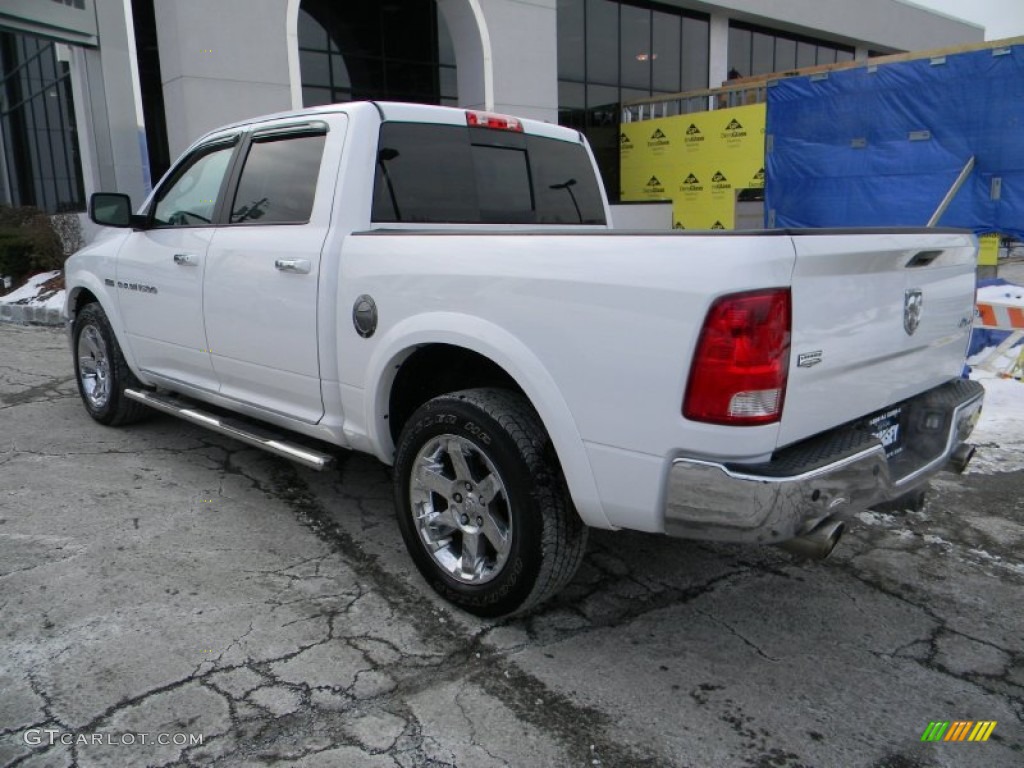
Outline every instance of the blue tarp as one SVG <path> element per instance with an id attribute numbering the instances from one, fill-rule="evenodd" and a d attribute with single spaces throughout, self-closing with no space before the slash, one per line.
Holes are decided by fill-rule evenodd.
<path id="1" fill-rule="evenodd" d="M 766 123 L 767 142 L 766 225 L 778 227 L 925 226 L 969 158 L 975 156 L 975 168 L 939 224 L 970 229 L 977 233 L 998 232 L 1024 238 L 1024 45 L 949 55 L 942 61 L 925 59 L 829 72 L 827 77 L 804 76 L 783 79 L 769 87 Z M 993 199 L 993 177 L 1002 180 L 997 199 Z"/>

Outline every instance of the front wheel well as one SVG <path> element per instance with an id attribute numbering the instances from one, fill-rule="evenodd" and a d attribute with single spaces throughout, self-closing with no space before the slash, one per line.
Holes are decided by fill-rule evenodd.
<path id="1" fill-rule="evenodd" d="M 72 296 L 72 300 L 69 304 L 69 309 L 72 319 L 78 315 L 82 308 L 91 303 L 97 303 L 98 299 L 91 291 L 85 288 L 79 288 Z"/>
<path id="2" fill-rule="evenodd" d="M 485 356 L 462 347 L 444 344 L 431 344 L 420 347 L 402 362 L 391 387 L 389 399 L 388 420 L 392 439 L 397 444 L 399 435 L 407 420 L 421 405 L 438 396 L 460 390 L 478 388 L 495 388 L 511 390 L 525 395 L 522 389 L 504 369 Z"/>

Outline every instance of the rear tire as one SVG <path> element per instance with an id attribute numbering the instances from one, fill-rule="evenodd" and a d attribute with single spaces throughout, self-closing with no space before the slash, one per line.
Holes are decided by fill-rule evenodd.
<path id="1" fill-rule="evenodd" d="M 522 395 L 501 389 L 472 389 L 436 397 L 413 413 L 399 436 L 394 483 L 399 526 L 413 561 L 430 585 L 447 600 L 478 616 L 495 617 L 530 609 L 555 594 L 572 579 L 586 550 L 587 530 L 572 505 L 553 448 L 537 414 Z"/>
<path id="2" fill-rule="evenodd" d="M 90 303 L 78 311 L 74 322 L 72 336 L 72 345 L 76 380 L 81 398 L 89 415 L 99 423 L 110 426 L 118 426 L 137 422 L 151 415 L 152 411 L 143 404 L 124 397 L 124 388 L 141 388 L 141 384 L 127 365 L 104 310 L 98 303 Z"/>

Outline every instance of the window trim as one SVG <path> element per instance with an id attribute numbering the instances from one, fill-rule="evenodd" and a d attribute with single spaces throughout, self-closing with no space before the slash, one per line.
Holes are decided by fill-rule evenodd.
<path id="1" fill-rule="evenodd" d="M 145 213 L 146 221 L 145 230 L 156 230 L 205 229 L 219 226 L 222 218 L 226 191 L 238 162 L 239 148 L 243 143 L 242 134 L 238 132 L 225 136 L 221 136 L 196 147 L 184 156 L 172 167 L 163 183 L 155 190 L 150 205 Z M 170 225 L 157 223 L 155 219 L 155 210 L 167 192 L 180 178 L 185 169 L 190 167 L 198 157 L 226 147 L 232 147 L 232 154 L 229 159 L 227 168 L 218 191 L 218 194 L 209 223 L 196 224 Z"/>
<path id="2" fill-rule="evenodd" d="M 792 70 L 788 69 L 776 69 L 778 54 L 776 41 L 781 38 L 798 44 L 813 45 L 815 49 L 815 58 L 817 54 L 817 48 L 822 47 L 829 48 L 835 51 L 856 55 L 855 47 L 842 43 L 824 38 L 816 37 L 756 24 L 736 19 L 730 19 L 728 26 L 729 30 L 735 29 L 751 33 L 751 51 L 748 63 L 748 72 L 742 74 L 745 78 L 752 76 L 753 47 L 753 34 L 761 34 L 773 37 L 773 70 L 770 74 L 777 74 Z M 801 69 L 798 58 L 794 69 Z M 819 66 L 815 64 L 805 66 Z"/>
<path id="3" fill-rule="evenodd" d="M 476 173 L 478 156 L 474 149 L 494 150 L 501 152 L 520 152 L 525 172 L 526 189 L 529 199 L 529 213 L 536 219 L 537 213 L 537 196 L 534 183 L 532 163 L 528 147 L 528 143 L 524 140 L 521 147 L 509 144 L 486 143 L 482 141 L 473 141 L 473 137 L 470 133 L 469 149 L 474 169 L 475 180 L 478 196 L 478 207 L 481 217 L 481 224 L 492 223 L 510 224 L 525 223 L 539 225 L 535 222 L 525 222 L 503 221 L 493 222 L 483 221 L 483 214 L 486 209 L 482 205 L 480 185 L 481 178 Z"/>
<path id="4" fill-rule="evenodd" d="M 821 37 L 815 37 L 786 30 L 756 24 L 737 19 L 729 19 L 729 27 L 751 31 L 800 42 L 826 46 L 839 50 L 855 53 L 855 47 L 833 40 Z"/>
<path id="5" fill-rule="evenodd" d="M 258 220 L 237 222 L 231 222 L 231 207 L 237 194 L 242 174 L 253 144 L 258 143 L 311 136 L 327 136 L 330 129 L 328 124 L 323 121 L 315 120 L 260 127 L 250 131 L 244 136 L 237 154 L 227 175 L 228 184 L 223 201 L 223 206 L 216 220 L 219 227 L 236 228 L 258 226 L 304 226 L 311 223 L 316 203 L 316 190 L 309 216 L 304 221 L 286 221 L 264 222 Z M 327 151 L 327 143 L 325 139 L 316 181 L 319 187 L 319 177 Z"/>
<path id="6" fill-rule="evenodd" d="M 284 138 L 295 138 L 307 136 L 325 135 L 329 134 L 329 126 L 325 121 L 314 120 L 261 127 L 254 130 L 250 133 L 251 143 L 255 142 L 276 140 Z"/>
<path id="7" fill-rule="evenodd" d="M 474 148 L 484 148 L 522 151 L 525 156 L 525 167 L 530 197 L 530 211 L 535 218 L 540 211 L 541 199 L 537 185 L 538 177 L 535 166 L 538 161 L 530 146 L 530 141 L 563 143 L 580 149 L 587 156 L 587 165 L 599 198 L 600 221 L 527 222 L 470 220 L 472 221 L 384 219 L 376 218 L 376 201 L 378 193 L 378 181 L 383 177 L 377 167 L 379 163 L 374 163 L 373 184 L 371 190 L 370 229 L 374 231 L 385 229 L 423 229 L 459 227 L 501 229 L 513 228 L 527 230 L 561 229 L 571 227 L 607 228 L 609 224 L 606 196 L 602 194 L 602 181 L 581 133 L 576 130 L 577 142 L 565 138 L 527 133 L 506 133 L 485 128 L 469 128 L 460 124 L 410 120 L 385 120 L 378 127 L 377 142 L 378 151 L 383 142 L 383 133 L 389 125 L 411 125 L 462 130 L 470 164 L 474 172 L 473 189 L 478 192 L 479 178 L 476 174 L 476 159 L 473 152 Z M 478 197 L 476 211 L 479 217 L 483 210 Z"/>
<path id="8" fill-rule="evenodd" d="M 614 32 L 616 49 L 616 77 L 611 81 L 596 77 L 590 65 L 589 50 L 593 18 L 587 0 L 580 0 L 582 5 L 580 26 L 573 28 L 582 34 L 582 67 L 580 76 L 569 76 L 556 67 L 556 76 L 558 91 L 557 122 L 561 125 L 579 129 L 590 139 L 595 161 L 600 172 L 600 181 L 608 203 L 620 202 L 620 176 L 618 145 L 610 143 L 600 135 L 601 127 L 618 119 L 618 109 L 606 110 L 600 108 L 609 103 L 619 104 L 634 97 L 631 89 L 623 86 L 621 79 L 622 36 L 621 7 L 628 6 L 672 16 L 679 29 L 678 57 L 673 57 L 673 67 L 678 66 L 682 91 L 665 91 L 655 86 L 655 67 L 652 63 L 648 87 L 635 89 L 653 97 L 697 89 L 706 90 L 711 70 L 711 13 L 692 8 L 655 0 L 608 0 L 616 4 L 616 23 Z M 614 92 L 614 101 L 606 101 L 597 92 L 605 87 Z M 648 50 L 654 49 L 654 26 L 652 22 Z M 563 86 L 568 99 L 562 99 Z"/>
<path id="9" fill-rule="evenodd" d="M 369 91 L 374 91 L 374 85 L 354 82 L 350 61 L 356 59 L 373 70 L 386 72 L 391 65 L 409 65 L 433 68 L 432 79 L 438 86 L 431 91 L 401 89 L 404 96 L 399 98 L 392 92 L 391 100 L 412 101 L 457 106 L 457 83 L 455 91 L 447 93 L 442 84 L 445 79 L 441 74 L 443 70 L 456 71 L 455 62 L 443 63 L 441 51 L 441 27 L 445 29 L 445 35 L 450 41 L 451 31 L 434 1 L 430 0 L 420 6 L 416 13 L 424 12 L 429 18 L 429 29 L 423 28 L 431 41 L 429 55 L 424 56 L 387 50 L 383 45 L 374 50 L 360 50 L 358 46 L 335 37 L 331 32 L 334 25 L 329 17 L 310 7 L 300 7 L 300 21 L 297 43 L 300 59 L 304 53 L 328 55 L 327 81 L 304 80 L 300 75 L 302 88 L 326 92 L 328 101 L 306 101 L 304 92 L 303 103 L 306 107 L 324 104 L 334 104 L 367 98 Z M 308 39 L 303 33 L 301 20 L 303 13 L 325 32 L 323 38 L 317 32 L 315 41 Z M 340 58 L 348 71 L 348 84 L 336 76 L 334 58 Z M 370 26 L 385 25 L 386 19 L 379 9 L 371 9 Z M 330 7 L 329 0 L 321 0 L 320 7 Z M 386 75 L 378 79 L 385 91 Z"/>

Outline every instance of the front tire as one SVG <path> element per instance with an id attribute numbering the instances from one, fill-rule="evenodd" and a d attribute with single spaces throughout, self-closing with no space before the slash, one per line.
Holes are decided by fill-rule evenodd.
<path id="1" fill-rule="evenodd" d="M 540 419 L 523 396 L 506 390 L 472 389 L 436 397 L 414 412 L 400 435 L 395 467 L 395 492 L 399 526 L 411 557 L 426 580 L 444 598 L 475 615 L 490 617 L 525 611 L 555 594 L 573 578 L 585 551 L 587 530 L 572 506 L 558 462 Z"/>
<path id="2" fill-rule="evenodd" d="M 76 381 L 81 398 L 89 415 L 99 423 L 110 426 L 129 424 L 144 419 L 152 413 L 145 405 L 124 397 L 124 388 L 141 388 L 141 384 L 128 367 L 105 312 L 98 303 L 89 303 L 78 312 L 74 321 L 72 337 Z"/>

